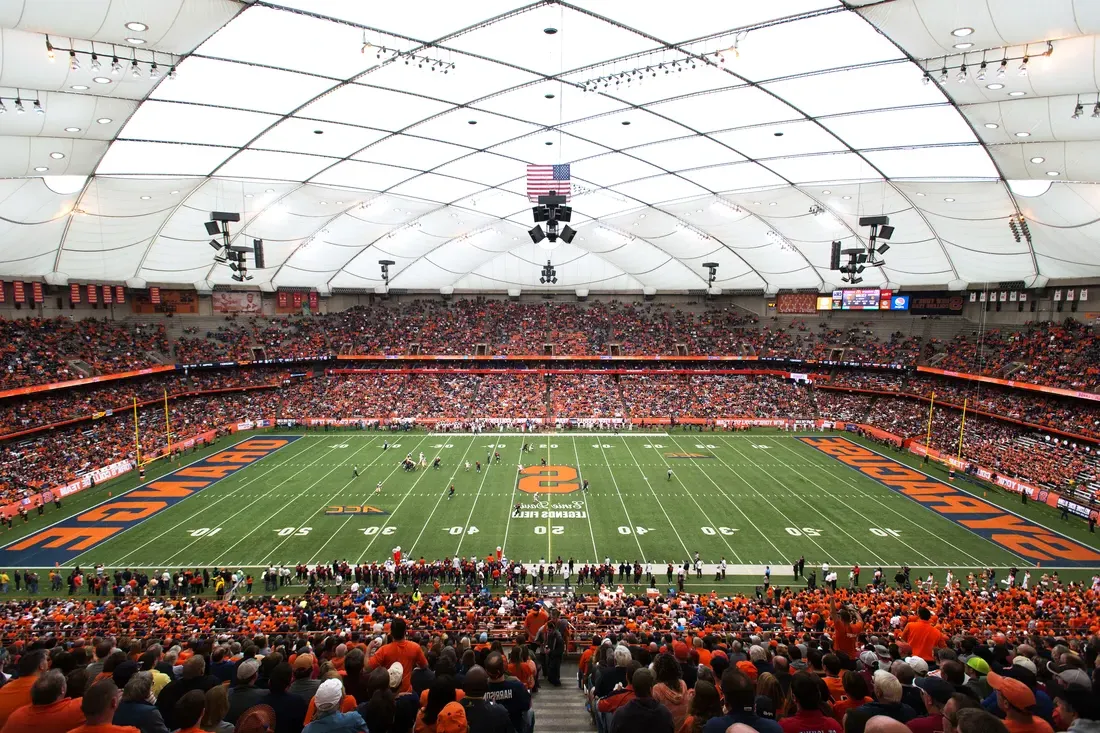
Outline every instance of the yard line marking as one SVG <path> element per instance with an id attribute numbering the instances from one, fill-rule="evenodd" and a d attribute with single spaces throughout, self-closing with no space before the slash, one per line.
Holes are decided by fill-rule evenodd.
<path id="1" fill-rule="evenodd" d="M 878 557 L 877 554 L 866 545 L 858 540 L 822 512 L 815 509 L 816 513 L 825 521 L 831 524 L 840 531 L 873 556 Z M 793 496 L 812 509 L 815 507 L 799 492 L 797 492 L 777 477 L 773 480 L 791 492 Z M 759 467 L 753 459 L 745 454 L 746 459 L 751 463 Z M 732 445 L 729 446 L 739 453 L 741 451 Z M 879 564 L 889 564 L 883 562 L 880 557 Z M 720 435 L 718 439 L 722 439 Z"/>
<path id="2" fill-rule="evenodd" d="M 594 554 L 595 558 L 599 558 L 599 554 L 597 550 L 591 516 L 587 499 L 588 492 L 583 490 L 584 479 L 575 437 L 572 441 L 574 449 L 576 464 L 578 475 L 582 485 L 582 499 L 584 500 L 586 517 L 590 532 Z"/>
<path id="3" fill-rule="evenodd" d="M 636 528 L 631 519 L 621 492 L 613 471 L 609 470 L 608 472 L 611 477 L 612 481 L 621 504 L 629 526 L 638 546 L 639 552 L 641 554 L 643 563 L 648 563 L 644 551 L 641 546 L 639 537 L 637 533 Z M 611 466 L 607 459 L 606 451 L 601 440 L 600 448 L 606 465 Z"/>
<path id="4" fill-rule="evenodd" d="M 203 512 L 228 498 L 236 494 L 265 476 L 278 469 L 285 466 L 288 461 L 294 460 L 294 457 L 300 455 L 300 453 L 292 453 L 290 457 L 288 457 L 287 462 L 277 464 L 256 477 L 243 482 L 241 486 L 207 505 L 200 508 L 194 513 L 182 521 L 188 522 L 196 517 Z M 125 560 L 154 542 L 155 542 L 170 532 L 180 529 L 181 522 L 170 527 L 153 538 L 143 543 L 129 552 L 117 561 L 111 564 L 117 566 L 122 565 Z M 174 558 L 184 549 L 191 546 L 199 538 L 196 538 L 186 546 L 172 555 L 169 559 L 170 560 Z M 120 536 L 133 527 L 140 526 L 141 523 L 134 525 L 116 536 Z M 183 503 L 194 496 L 193 494 L 192 497 L 188 497 L 179 503 L 178 505 L 183 505 Z M 268 455 L 273 455 L 282 449 L 280 448 Z M 79 557 L 73 559 L 74 566 Z M 291 475 L 296 475 L 296 473 Z M 201 495 L 201 493 L 196 495 Z"/>
<path id="5" fill-rule="evenodd" d="M 673 474 L 677 482 L 695 505 L 703 516 L 704 521 L 712 521 L 696 500 L 693 494 L 688 489 L 680 477 L 678 473 L 674 471 Z M 725 535 L 719 535 L 738 563 L 742 562 L 737 553 L 730 544 Z M 655 451 L 662 457 L 663 465 L 666 469 L 671 467 L 659 448 L 651 448 Z M 661 466 L 662 464 L 653 464 L 651 465 Z"/>
<path id="6" fill-rule="evenodd" d="M 349 515 L 335 532 L 331 532 L 326 540 L 310 559 L 307 563 L 307 565 L 313 564 L 316 559 L 325 548 L 346 526 L 350 521 L 354 515 Z M 364 468 L 364 471 L 377 463 L 379 459 L 386 455 L 388 451 L 384 450 Z M 325 502 L 326 506 L 346 490 L 347 486 L 354 482 L 354 476 L 353 480 L 348 482 L 336 495 Z M 382 481 L 388 481 L 397 470 L 401 464 L 396 464 Z M 426 434 L 417 444 L 413 446 L 413 451 L 417 451 L 422 443 L 427 439 L 428 435 Z M 319 509 L 306 521 L 310 521 L 320 513 Z"/>
<path id="7" fill-rule="evenodd" d="M 677 538 L 684 550 L 687 559 L 693 561 L 693 556 L 686 546 L 681 536 L 666 511 L 657 493 L 653 488 L 649 479 L 645 475 L 644 471 L 638 463 L 629 447 L 629 445 L 624 439 L 624 444 L 631 456 L 639 472 L 642 476 L 654 497 L 657 501 L 658 506 L 673 530 Z"/>
<path id="8" fill-rule="evenodd" d="M 293 505 L 296 500 L 300 498 L 330 474 L 345 464 L 338 464 L 324 473 L 312 483 L 288 501 L 282 509 L 274 513 L 272 517 L 276 516 L 286 509 Z M 214 561 L 206 564 L 210 566 L 216 566 L 218 561 L 229 551 L 253 534 L 263 526 L 264 522 L 257 522 L 255 526 L 217 556 Z M 249 509 L 253 508 L 255 502 L 246 504 L 239 510 L 229 517 L 232 518 Z M 316 459 L 318 460 L 337 449 L 331 448 Z M 351 457 L 355 457 L 367 444 L 365 442 L 364 446 L 353 452 Z M 306 469 L 304 467 L 291 476 L 295 475 Z M 257 499 L 263 499 L 266 494 Z"/>
<path id="9" fill-rule="evenodd" d="M 454 554 L 454 557 L 458 557 L 465 537 L 469 529 L 475 509 L 483 487 L 487 479 L 489 471 L 487 467 L 480 482 L 472 505 Z M 522 458 L 523 448 L 523 441 L 520 441 L 519 457 Z M 492 449 L 495 452 L 499 442 L 495 442 Z"/>
<path id="10" fill-rule="evenodd" d="M 839 480 L 853 489 L 860 492 L 862 498 L 869 499 L 901 518 L 905 521 L 942 541 L 947 542 L 931 530 L 921 524 L 889 506 L 874 495 L 866 492 L 842 475 L 834 473 L 830 470 L 836 462 L 825 456 L 825 460 L 829 460 L 829 464 L 818 464 L 817 467 L 827 471 L 829 475 Z M 931 563 L 932 559 L 899 538 L 895 538 L 915 553 Z M 980 560 L 959 547 L 953 548 L 965 555 L 976 563 L 981 564 Z M 788 446 L 781 446 L 797 456 L 799 452 Z M 857 511 L 864 519 L 871 521 L 869 517 Z M 820 486 L 817 482 L 813 480 L 813 484 Z"/>
<path id="11" fill-rule="evenodd" d="M 371 548 L 376 540 L 382 536 L 384 530 L 399 510 L 411 493 L 411 488 L 409 493 L 406 494 L 387 518 L 384 522 L 378 533 L 374 535 L 355 563 L 360 564 L 362 559 Z M 476 438 L 472 437 L 469 444 L 455 466 L 455 470 L 452 474 L 448 482 L 452 482 L 458 470 L 458 466 L 462 465 Z M 426 529 L 431 518 L 430 514 L 427 521 L 426 520 L 416 541 L 404 552 L 411 558 L 413 549 Z M 423 477 L 422 475 L 413 485 L 413 490 Z M 442 497 L 441 493 L 437 500 L 436 505 L 437 507 Z M 442 493 L 446 493 L 446 489 Z"/>
<path id="12" fill-rule="evenodd" d="M 786 522 L 791 523 L 790 518 L 776 506 L 750 482 L 716 452 L 713 456 L 750 489 L 757 497 L 761 498 L 773 508 Z M 771 539 L 757 527 L 742 509 L 727 495 L 727 498 L 738 510 L 757 530 L 782 558 L 783 554 Z M 806 536 L 823 554 L 831 563 L 836 564 L 835 559 L 828 555 L 820 544 L 812 537 Z M 725 493 L 723 489 L 707 475 L 708 479 L 716 488 Z M 680 448 L 678 441 L 674 437 L 670 439 Z"/>

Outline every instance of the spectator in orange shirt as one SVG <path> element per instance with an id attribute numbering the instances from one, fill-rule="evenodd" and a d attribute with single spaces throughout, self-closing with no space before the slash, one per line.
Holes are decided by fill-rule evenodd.
<path id="1" fill-rule="evenodd" d="M 50 670 L 36 677 L 30 691 L 31 703 L 19 708 L 9 716 L 0 733 L 64 733 L 82 724 L 84 720 L 80 699 L 66 699 L 67 686 L 65 677 L 60 670 Z"/>
<path id="2" fill-rule="evenodd" d="M 830 603 L 829 610 L 834 632 L 834 649 L 839 652 L 844 652 L 850 659 L 854 659 L 858 656 L 857 646 L 860 635 L 863 631 L 863 625 L 849 608 L 837 608 L 834 597 L 830 594 Z"/>
<path id="3" fill-rule="evenodd" d="M 35 650 L 23 654 L 17 666 L 17 678 L 0 687 L 0 726 L 6 724 L 8 718 L 18 709 L 24 706 L 32 704 L 31 689 L 39 675 L 47 670 L 48 662 L 45 650 Z"/>
<path id="4" fill-rule="evenodd" d="M 535 608 L 529 611 L 524 621 L 524 625 L 527 635 L 528 646 L 533 645 L 539 631 L 549 621 L 549 616 L 540 602 Z"/>
<path id="5" fill-rule="evenodd" d="M 86 720 L 85 724 L 72 729 L 71 733 L 139 733 L 139 729 L 131 726 L 119 726 L 111 724 L 121 700 L 122 692 L 110 678 L 96 683 L 86 690 L 81 703 L 81 708 Z"/>
<path id="6" fill-rule="evenodd" d="M 392 642 L 384 645 L 370 658 L 369 665 L 370 670 L 380 667 L 388 668 L 395 662 L 401 662 L 403 669 L 402 682 L 398 692 L 402 694 L 411 690 L 411 675 L 414 667 L 425 668 L 429 665 L 421 647 L 417 644 L 405 639 L 407 627 L 405 619 L 395 619 L 392 623 L 391 628 Z"/>
<path id="7" fill-rule="evenodd" d="M 918 620 L 909 622 L 902 631 L 900 638 L 912 646 L 913 655 L 921 658 L 928 662 L 934 662 L 934 649 L 946 647 L 946 640 L 943 633 L 930 624 L 931 613 L 927 608 L 922 606 L 918 611 Z"/>

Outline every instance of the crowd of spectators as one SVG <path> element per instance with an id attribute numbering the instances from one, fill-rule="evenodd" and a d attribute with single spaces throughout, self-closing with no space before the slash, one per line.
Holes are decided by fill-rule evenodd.
<path id="1" fill-rule="evenodd" d="M 331 353 L 326 330 L 329 325 L 325 319 L 306 316 L 291 316 L 278 319 L 251 317 L 244 320 L 227 316 L 225 323 L 202 335 L 182 336 L 175 342 L 175 358 L 178 363 L 186 364 L 280 358 L 287 359 L 302 359 L 323 357 Z"/>
<path id="2" fill-rule="evenodd" d="M 1018 381 L 1036 383 L 1089 392 L 1100 391 L 1100 340 L 1094 328 L 1071 318 L 1061 322 L 1032 322 L 1019 330 L 989 330 L 959 334 L 945 345 L 943 358 L 936 366 L 947 369 L 1010 378 Z M 1022 366 L 1008 374 L 1008 368 L 1014 363 Z"/>
<path id="3" fill-rule="evenodd" d="M 624 418 L 624 408 L 618 383 L 613 377 L 593 374 L 554 374 L 549 377 L 549 390 L 552 416 L 558 418 L 564 417 L 583 418 Z"/>
<path id="4" fill-rule="evenodd" d="M 438 584 L 450 563 L 433 563 L 440 573 L 407 560 L 403 567 L 425 579 L 412 593 L 378 583 L 386 573 L 356 567 L 347 589 L 329 593 L 311 588 L 305 597 L 245 593 L 230 601 L 186 594 L 118 593 L 139 586 L 130 570 L 91 574 L 116 586 L 116 597 L 2 602 L 5 685 L 0 690 L 0 727 L 60 733 L 82 723 L 94 730 L 134 722 L 153 730 L 265 730 L 314 733 L 325 731 L 471 733 L 538 730 L 531 699 L 545 685 L 561 686 L 560 663 L 566 652 L 580 653 L 574 705 L 590 709 L 600 731 L 805 733 L 811 731 L 857 733 L 976 733 L 1093 731 L 1100 722 L 1093 681 L 1100 649 L 1096 587 L 1060 583 L 1056 572 L 1029 584 L 1030 573 L 1011 573 L 1005 583 L 971 576 L 914 588 L 886 581 L 828 593 L 811 587 L 770 585 L 755 594 L 629 593 L 614 584 L 614 566 L 589 590 L 549 597 L 535 585 L 516 584 L 498 596 L 483 592 L 479 573 L 453 591 Z M 233 570 L 189 574 L 190 585 L 200 589 L 230 577 Z M 345 569 L 320 565 L 308 575 L 332 575 Z M 246 710 L 265 705 L 258 728 Z"/>
<path id="5" fill-rule="evenodd" d="M 74 320 L 62 317 L 10 320 L 0 319 L 0 389 L 5 389 L 75 379 L 87 376 L 128 371 L 147 367 L 157 363 L 155 352 L 167 356 L 170 352 L 164 325 L 136 324 L 116 321 L 93 319 Z M 89 375 L 71 366 L 72 361 L 81 362 Z"/>

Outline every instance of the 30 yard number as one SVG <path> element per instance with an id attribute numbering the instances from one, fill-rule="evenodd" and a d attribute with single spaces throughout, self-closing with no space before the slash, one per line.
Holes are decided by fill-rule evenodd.
<path id="1" fill-rule="evenodd" d="M 705 526 L 701 528 L 704 535 L 713 536 L 719 534 L 729 536 L 738 531 L 736 528 L 722 526 L 717 528 L 708 526 Z"/>
<path id="2" fill-rule="evenodd" d="M 393 526 L 380 527 L 376 526 L 371 526 L 363 529 L 362 533 L 367 536 L 373 536 L 379 534 L 379 532 L 383 535 L 394 535 L 397 529 Z"/>

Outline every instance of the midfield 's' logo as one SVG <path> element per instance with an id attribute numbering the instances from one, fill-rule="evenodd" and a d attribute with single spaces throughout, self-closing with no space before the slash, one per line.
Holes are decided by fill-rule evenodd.
<path id="1" fill-rule="evenodd" d="M 564 466 L 530 466 L 523 469 L 520 473 L 517 489 L 526 493 L 535 494 L 539 493 L 552 494 L 569 493 L 579 490 L 580 486 L 576 481 L 578 474 L 574 467 Z"/>
<path id="2" fill-rule="evenodd" d="M 360 506 L 330 506 L 326 508 L 325 513 L 327 515 L 388 515 L 389 512 L 371 505 L 364 504 Z"/>

